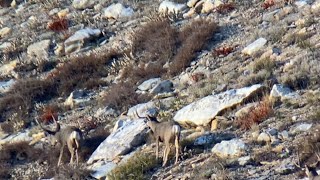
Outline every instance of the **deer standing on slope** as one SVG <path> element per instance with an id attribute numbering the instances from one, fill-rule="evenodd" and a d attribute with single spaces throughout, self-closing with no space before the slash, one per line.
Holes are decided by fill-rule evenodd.
<path id="1" fill-rule="evenodd" d="M 54 146 L 56 142 L 60 143 L 61 147 L 60 148 L 60 153 L 58 162 L 57 166 L 59 166 L 61 162 L 62 157 L 65 146 L 67 146 L 69 151 L 71 154 L 70 164 L 72 164 L 75 155 L 77 166 L 79 161 L 78 155 L 78 151 L 80 148 L 80 142 L 82 139 L 82 135 L 81 131 L 77 128 L 73 126 L 68 126 L 62 129 L 60 128 L 60 124 L 56 121 L 55 117 L 52 115 L 53 120 L 55 124 L 55 129 L 51 130 L 45 127 L 37 120 L 36 119 L 37 122 L 43 130 L 47 132 L 48 134 L 53 135 L 53 140 L 55 140 L 50 143 Z"/>

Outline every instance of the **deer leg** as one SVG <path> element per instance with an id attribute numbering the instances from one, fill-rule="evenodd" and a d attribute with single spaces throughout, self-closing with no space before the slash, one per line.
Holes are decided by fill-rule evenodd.
<path id="1" fill-rule="evenodd" d="M 71 155 L 70 162 L 68 163 L 73 164 L 74 155 L 75 153 L 75 149 L 72 145 L 68 143 L 67 146 L 68 144 L 68 148 Z"/>
<path id="2" fill-rule="evenodd" d="M 156 144 L 156 158 L 158 161 L 159 153 L 159 140 L 157 137 Z"/>
<path id="3" fill-rule="evenodd" d="M 60 166 L 61 161 L 64 149 L 64 145 L 62 146 L 61 146 L 59 158 L 57 166 Z"/>
<path id="4" fill-rule="evenodd" d="M 78 149 L 75 150 L 76 156 L 76 160 L 77 166 L 79 162 L 78 153 Z"/>
<path id="5" fill-rule="evenodd" d="M 175 138 L 175 142 L 176 156 L 175 164 L 177 164 L 179 156 L 179 142 L 178 138 L 180 137 L 176 136 Z"/>
<path id="6" fill-rule="evenodd" d="M 165 157 L 163 164 L 163 168 L 166 164 L 168 159 L 168 156 L 170 152 L 170 144 L 166 144 L 165 151 L 165 156 L 164 159 Z"/>

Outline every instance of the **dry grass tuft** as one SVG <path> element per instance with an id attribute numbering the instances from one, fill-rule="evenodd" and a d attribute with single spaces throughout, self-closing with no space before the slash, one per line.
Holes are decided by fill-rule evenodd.
<path id="1" fill-rule="evenodd" d="M 219 5 L 216 9 L 217 12 L 221 14 L 225 14 L 230 12 L 235 9 L 235 4 L 233 3 L 226 3 Z"/>
<path id="2" fill-rule="evenodd" d="M 178 74 L 184 70 L 185 68 L 189 66 L 192 61 L 196 56 L 197 52 L 204 48 L 204 46 L 208 40 L 212 38 L 214 33 L 217 31 L 218 27 L 216 23 L 210 20 L 202 18 L 196 20 L 194 20 L 190 23 L 181 29 L 180 33 L 179 34 L 179 44 L 181 44 L 180 48 L 178 49 L 176 54 L 173 58 L 172 62 L 168 70 L 168 74 L 171 76 L 174 76 Z"/>
<path id="3" fill-rule="evenodd" d="M 237 118 L 236 121 L 236 123 L 240 128 L 248 130 L 249 129 L 253 126 L 258 124 L 260 123 L 269 117 L 273 113 L 272 104 L 270 100 L 269 101 L 268 96 L 265 96 L 261 102 L 249 112 L 249 113 Z"/>
<path id="4" fill-rule="evenodd" d="M 121 55 L 115 51 L 111 51 L 102 56 L 98 56 L 96 55 L 80 57 L 73 59 L 66 63 L 61 66 L 57 67 L 57 70 L 48 78 L 53 80 L 56 84 L 58 93 L 61 96 L 66 96 L 70 94 L 74 89 L 81 89 L 90 87 L 91 88 L 98 87 L 106 84 L 99 84 L 103 83 L 97 79 L 108 76 L 108 69 L 104 67 L 106 67 L 113 59 L 117 58 Z M 92 83 L 96 82 L 96 84 Z"/>
<path id="5" fill-rule="evenodd" d="M 124 164 L 122 164 L 116 167 L 112 172 L 108 174 L 108 179 L 113 180 L 126 179 L 130 180 L 139 179 L 149 179 L 148 172 L 157 167 L 159 167 L 160 163 L 156 160 L 155 155 L 151 155 L 146 153 L 137 153 L 132 157 Z"/>
<path id="6" fill-rule="evenodd" d="M 123 111 L 127 109 L 131 106 L 137 104 L 148 101 L 151 97 L 149 95 L 145 94 L 137 94 L 135 91 L 136 87 L 137 86 L 129 82 L 120 82 L 122 83 L 115 84 L 111 86 L 103 97 L 102 99 L 102 103 L 103 105 Z"/>

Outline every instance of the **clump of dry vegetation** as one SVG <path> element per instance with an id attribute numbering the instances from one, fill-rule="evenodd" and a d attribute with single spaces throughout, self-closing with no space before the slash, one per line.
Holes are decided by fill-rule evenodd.
<path id="1" fill-rule="evenodd" d="M 110 51 L 104 55 L 100 56 L 97 55 L 85 56 L 73 59 L 56 68 L 52 75 L 48 77 L 49 81 L 51 79 L 56 83 L 57 91 L 60 96 L 64 96 L 68 95 L 75 89 L 82 89 L 90 87 L 91 88 L 98 87 L 102 85 L 107 85 L 105 84 L 101 84 L 101 81 L 99 81 L 99 78 L 106 77 L 108 74 L 108 69 L 104 67 L 111 63 L 114 58 L 119 58 L 120 54 L 114 51 Z M 96 84 L 92 83 L 96 82 Z"/>
<path id="2" fill-rule="evenodd" d="M 180 49 L 179 47 L 175 56 L 174 56 L 171 64 L 168 70 L 169 75 L 174 76 L 181 72 L 187 67 L 189 66 L 192 61 L 196 56 L 196 53 L 204 48 L 206 42 L 212 38 L 214 34 L 218 29 L 218 27 L 216 23 L 210 20 L 201 18 L 191 22 L 180 30 L 179 35 L 179 44 L 181 44 Z"/>
<path id="3" fill-rule="evenodd" d="M 102 104 L 103 104 L 112 108 L 114 108 L 123 111 L 127 109 L 131 106 L 137 104 L 148 101 L 151 97 L 149 95 L 145 94 L 137 94 L 135 91 L 137 86 L 128 82 L 120 82 L 122 83 L 115 84 L 110 87 L 105 94 L 102 99 Z"/>
<path id="4" fill-rule="evenodd" d="M 149 179 L 150 174 L 147 174 L 153 169 L 159 166 L 160 164 L 158 160 L 157 161 L 155 155 L 151 155 L 147 153 L 137 153 L 123 164 L 121 164 L 118 166 L 108 174 L 108 179 L 114 180 L 129 179 L 127 180 L 142 179 Z"/>
<path id="5" fill-rule="evenodd" d="M 224 160 L 220 158 L 213 156 L 214 157 L 209 157 L 203 164 L 203 165 L 196 166 L 192 172 L 191 177 L 191 179 L 198 179 L 196 178 L 205 179 L 218 179 L 225 180 L 232 179 L 231 175 L 230 175 L 227 173 L 228 171 L 226 167 L 227 166 L 227 162 Z"/>
<path id="6" fill-rule="evenodd" d="M 51 23 L 50 21 L 47 25 L 47 28 L 51 30 L 51 31 L 58 32 L 63 32 L 67 30 L 68 30 L 68 20 L 64 17 L 52 16 L 54 17 L 50 17 L 52 18 Z"/>
<path id="7" fill-rule="evenodd" d="M 269 100 L 267 96 L 265 96 L 262 101 L 260 101 L 256 107 L 252 108 L 252 110 L 246 114 L 242 115 L 242 116 L 237 118 L 236 121 L 236 123 L 240 128 L 248 130 L 249 129 L 253 126 L 258 124 L 260 123 L 269 117 L 273 113 L 272 104 L 270 100 Z"/>

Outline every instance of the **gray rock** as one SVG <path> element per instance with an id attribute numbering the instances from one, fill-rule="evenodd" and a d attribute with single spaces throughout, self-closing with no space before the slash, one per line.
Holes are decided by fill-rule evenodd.
<path id="1" fill-rule="evenodd" d="M 209 134 L 211 133 L 203 135 L 202 136 L 195 139 L 194 144 L 194 145 L 199 146 L 206 145 L 210 144 L 214 142 L 214 138 L 213 134 Z"/>
<path id="2" fill-rule="evenodd" d="M 4 93 L 9 91 L 9 89 L 13 86 L 16 81 L 14 79 L 10 79 L 12 80 L 0 82 L 0 93 Z"/>
<path id="3" fill-rule="evenodd" d="M 278 9 L 271 12 L 268 12 L 264 14 L 263 15 L 262 20 L 264 21 L 271 22 L 275 20 L 275 18 L 276 20 L 275 15 L 280 12 L 280 9 Z"/>
<path id="4" fill-rule="evenodd" d="M 142 91 L 147 91 L 151 89 L 157 84 L 161 82 L 161 79 L 159 78 L 153 78 L 148 80 L 147 80 L 142 83 L 142 84 L 138 86 L 138 89 Z"/>
<path id="5" fill-rule="evenodd" d="M 289 139 L 289 135 L 288 131 L 285 130 L 285 131 L 280 132 L 279 134 L 279 138 L 283 140 L 288 140 Z"/>
<path id="6" fill-rule="evenodd" d="M 271 128 L 267 130 L 267 133 L 272 136 L 276 136 L 278 133 L 277 129 L 273 128 Z"/>
<path id="7" fill-rule="evenodd" d="M 290 132 L 292 133 L 290 134 L 295 134 L 301 132 L 305 132 L 309 130 L 312 126 L 312 124 L 304 123 L 299 125 L 298 125 L 292 128 L 291 128 Z"/>
<path id="8" fill-rule="evenodd" d="M 64 43 L 65 47 L 65 53 L 68 54 L 73 53 L 71 52 L 79 51 L 88 41 L 93 39 L 101 35 L 101 31 L 98 29 L 85 28 L 78 31 L 73 35 L 67 39 Z"/>
<path id="9" fill-rule="evenodd" d="M 103 107 L 105 108 L 99 108 L 96 112 L 94 116 L 95 117 L 99 118 L 112 117 L 116 117 L 120 114 L 117 111 L 112 108 L 108 107 Z"/>
<path id="10" fill-rule="evenodd" d="M 239 165 L 243 166 L 248 164 L 251 160 L 251 156 L 246 156 L 238 158 L 238 161 Z"/>
<path id="11" fill-rule="evenodd" d="M 288 163 L 284 163 L 282 164 L 274 170 L 276 171 L 276 172 L 280 174 L 287 174 L 293 171 L 294 169 L 295 171 L 295 166 L 292 164 Z"/>
<path id="12" fill-rule="evenodd" d="M 254 85 L 250 87 L 247 87 L 239 89 L 234 89 L 215 95 L 211 95 L 203 98 L 184 107 L 176 113 L 174 117 L 174 121 L 178 122 L 179 124 L 200 125 L 204 125 L 204 126 L 208 125 L 211 121 L 217 114 L 225 109 L 232 107 L 240 103 L 247 97 L 252 95 L 263 88 L 263 86 L 258 84 L 259 85 Z"/>
<path id="13" fill-rule="evenodd" d="M 101 179 L 107 176 L 107 174 L 111 172 L 111 171 L 118 165 L 112 162 L 107 162 L 103 164 L 98 164 L 88 168 L 93 171 L 95 171 L 90 175 L 93 177 L 97 179 Z"/>
<path id="14" fill-rule="evenodd" d="M 157 108 L 156 104 L 154 102 L 150 101 L 151 102 L 136 105 L 136 106 L 131 107 L 128 111 L 127 115 L 132 118 L 137 118 L 135 112 L 137 112 L 140 117 L 146 117 L 147 114 L 152 115 L 152 116 L 157 114 L 158 111 Z"/>
<path id="15" fill-rule="evenodd" d="M 155 86 L 154 88 L 150 90 L 150 93 L 155 94 L 163 93 L 168 92 L 172 92 L 173 90 L 173 83 L 169 80 L 165 80 L 161 82 L 156 85 Z"/>
<path id="16" fill-rule="evenodd" d="M 243 153 L 246 148 L 246 146 L 244 142 L 240 139 L 233 139 L 229 141 L 222 141 L 222 142 L 217 144 L 212 148 L 212 152 L 222 158 L 232 157 L 237 156 L 241 156 L 239 155 L 243 154 Z"/>
<path id="17" fill-rule="evenodd" d="M 117 120 L 115 124 L 112 132 L 114 133 L 120 128 L 125 125 L 126 121 L 125 121 L 121 119 L 118 120 L 118 122 Z"/>
<path id="18" fill-rule="evenodd" d="M 126 7 L 119 3 L 115 3 L 117 4 L 112 4 L 106 8 L 105 8 L 101 11 L 103 12 L 102 17 L 107 18 L 118 19 L 127 17 L 131 17 L 134 13 L 133 9 L 129 7 L 126 8 Z"/>
<path id="19" fill-rule="evenodd" d="M 147 131 L 147 126 L 144 121 L 144 119 L 138 119 L 136 120 L 127 122 L 124 126 L 120 127 L 116 132 L 110 134 L 99 146 L 94 152 L 91 156 L 87 162 L 89 164 L 93 163 L 95 161 L 102 160 L 107 161 L 111 161 L 117 156 L 128 154 L 129 152 L 133 150 L 133 148 L 138 146 L 142 144 L 145 138 Z"/>
<path id="20" fill-rule="evenodd" d="M 299 95 L 291 90 L 291 89 L 280 84 L 275 84 L 272 89 L 270 93 L 270 98 L 280 98 L 282 102 L 285 99 L 289 99 L 298 98 L 299 96 Z"/>
<path id="21" fill-rule="evenodd" d="M 32 137 L 29 136 L 30 132 L 30 130 L 26 129 L 28 130 L 21 131 L 23 132 L 18 132 L 17 134 L 13 134 L 6 137 L 2 139 L 0 139 L 0 145 L 6 144 L 9 143 L 13 143 L 18 142 L 25 141 L 29 142 L 33 140 Z"/>
<path id="22" fill-rule="evenodd" d="M 185 4 L 180 4 L 173 2 L 165 0 L 160 4 L 158 11 L 161 14 L 178 14 L 183 12 L 187 7 L 187 5 Z"/>
<path id="23" fill-rule="evenodd" d="M 30 57 L 31 56 L 42 59 L 48 59 L 49 53 L 49 49 L 51 41 L 49 40 L 43 40 L 39 42 L 37 42 L 35 43 L 30 45 L 27 49 L 27 53 Z"/>
<path id="24" fill-rule="evenodd" d="M 75 9 L 83 9 L 92 8 L 94 5 L 96 1 L 94 0 L 73 0 L 72 5 Z"/>
<path id="25" fill-rule="evenodd" d="M 267 42 L 268 41 L 264 38 L 260 38 L 258 39 L 252 43 L 250 44 L 242 50 L 242 52 L 243 54 L 252 55 L 261 49 Z"/>

